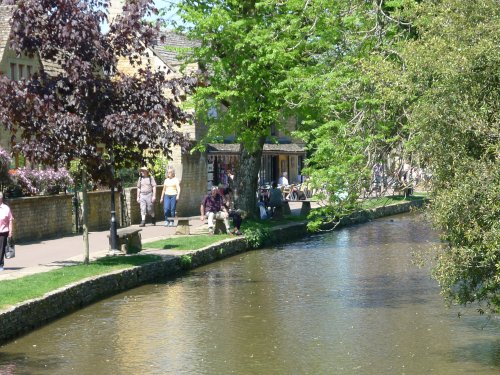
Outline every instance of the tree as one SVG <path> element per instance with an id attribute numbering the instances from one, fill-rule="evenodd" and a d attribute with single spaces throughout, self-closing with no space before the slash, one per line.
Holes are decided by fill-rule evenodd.
<path id="1" fill-rule="evenodd" d="M 394 51 L 394 47 L 401 40 L 411 37 L 411 32 L 399 13 L 401 5 L 397 2 L 335 1 L 328 10 L 330 16 L 317 26 L 314 43 L 308 43 L 306 47 L 313 58 L 310 63 L 290 71 L 287 79 L 282 86 L 282 94 L 287 98 L 287 102 L 300 114 L 301 124 L 298 134 L 307 142 L 309 154 L 303 174 L 308 175 L 324 205 L 321 209 L 313 212 L 310 218 L 309 228 L 315 231 L 327 223 L 338 223 L 340 219 L 358 209 L 360 193 L 369 185 L 372 166 L 377 162 L 386 160 L 391 153 L 402 154 L 403 144 L 408 137 L 405 125 L 404 109 L 409 99 L 398 91 L 400 86 L 390 84 L 402 65 L 400 58 Z"/>
<path id="2" fill-rule="evenodd" d="M 487 309 L 498 314 L 500 307 L 500 141 L 500 47 L 499 41 L 500 19 L 500 9 L 496 0 L 461 1 L 457 0 L 443 0 L 438 2 L 426 1 L 407 9 L 407 14 L 418 31 L 418 38 L 401 47 L 401 53 L 406 63 L 406 90 L 414 99 L 408 109 L 409 125 L 414 136 L 408 147 L 426 161 L 433 177 L 433 193 L 432 216 L 436 225 L 440 230 L 446 245 L 438 253 L 434 274 L 442 288 L 442 292 L 449 301 L 463 304 L 479 302 L 481 312 Z"/>
<path id="3" fill-rule="evenodd" d="M 111 24 L 107 33 L 101 32 L 101 26 L 106 20 L 109 0 L 74 1 L 70 0 L 7 0 L 17 6 L 13 14 L 10 47 L 17 53 L 40 57 L 41 61 L 56 65 L 56 72 L 51 74 L 42 67 L 41 71 L 28 79 L 13 81 L 4 76 L 0 78 L 0 122 L 16 136 L 15 149 L 42 164 L 60 166 L 78 158 L 83 168 L 83 187 L 86 183 L 87 174 L 96 180 L 106 182 L 113 187 L 115 183 L 114 170 L 115 162 L 127 166 L 142 160 L 146 149 L 151 156 L 161 151 L 167 155 L 173 144 L 185 145 L 184 136 L 174 129 L 185 121 L 186 117 L 176 104 L 178 89 L 185 85 L 179 80 L 168 80 L 163 72 L 153 71 L 146 58 L 146 48 L 154 43 L 160 24 L 151 25 L 143 21 L 144 17 L 156 11 L 151 0 L 128 1 L 123 9 L 123 14 Z M 117 72 L 117 62 L 125 58 L 138 68 L 137 74 L 128 76 Z M 86 242 L 86 261 L 88 261 L 88 242 Z M 104 147 L 105 153 L 98 152 L 98 147 Z M 86 188 L 84 192 L 84 208 L 86 205 Z M 84 221 L 84 232 L 88 233 Z"/>
<path id="4" fill-rule="evenodd" d="M 239 170 L 236 174 L 236 186 L 240 207 L 253 215 L 256 210 L 256 194 L 263 147 L 266 138 L 271 137 L 271 126 L 282 127 L 285 119 L 296 112 L 289 110 L 279 85 L 286 79 L 288 71 L 314 58 L 306 52 L 305 46 L 313 41 L 319 20 L 328 17 L 328 1 L 303 2 L 298 0 L 280 1 L 270 0 L 257 2 L 247 0 L 239 1 L 206 0 L 202 1 L 182 0 L 178 2 L 179 14 L 187 26 L 179 28 L 190 37 L 200 42 L 200 47 L 194 50 L 190 60 L 199 63 L 202 73 L 198 78 L 207 85 L 198 88 L 192 97 L 198 120 L 209 127 L 205 143 L 233 134 L 241 145 Z"/>

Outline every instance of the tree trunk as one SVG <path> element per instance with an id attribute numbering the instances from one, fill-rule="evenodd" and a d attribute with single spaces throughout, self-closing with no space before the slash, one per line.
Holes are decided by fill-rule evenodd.
<path id="1" fill-rule="evenodd" d="M 240 161 L 239 168 L 235 176 L 236 182 L 235 202 L 238 207 L 247 213 L 247 217 L 252 218 L 257 216 L 258 211 L 257 202 L 258 176 L 261 166 L 261 160 L 265 138 L 261 137 L 258 141 L 255 150 L 248 150 L 242 145 L 240 156 Z"/>
<path id="2" fill-rule="evenodd" d="M 89 230 L 88 226 L 89 206 L 89 200 L 87 192 L 87 173 L 85 169 L 82 172 L 82 225 L 83 231 L 84 253 L 84 263 L 89 265 Z"/>

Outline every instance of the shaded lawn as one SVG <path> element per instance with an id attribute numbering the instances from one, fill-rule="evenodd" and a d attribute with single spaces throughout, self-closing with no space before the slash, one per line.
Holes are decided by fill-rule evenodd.
<path id="1" fill-rule="evenodd" d="M 134 255 L 130 256 L 106 257 L 93 261 L 88 265 L 80 264 L 72 266 L 67 266 L 43 273 L 25 276 L 21 278 L 10 280 L 5 280 L 0 282 L 0 309 L 18 303 L 42 296 L 46 293 L 67 285 L 84 279 L 89 277 L 104 274 L 116 270 L 124 269 L 151 262 L 161 260 L 161 257 L 154 255 Z"/>

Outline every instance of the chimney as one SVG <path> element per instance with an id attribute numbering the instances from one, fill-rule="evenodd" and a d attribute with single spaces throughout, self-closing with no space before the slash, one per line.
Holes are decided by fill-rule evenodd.
<path id="1" fill-rule="evenodd" d="M 123 7 L 125 4 L 125 0 L 110 0 L 109 2 L 108 15 L 108 24 L 112 24 L 116 17 L 122 13 L 123 11 Z"/>

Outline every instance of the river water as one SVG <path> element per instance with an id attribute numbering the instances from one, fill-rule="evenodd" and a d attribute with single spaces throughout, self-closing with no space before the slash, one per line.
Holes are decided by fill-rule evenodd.
<path id="1" fill-rule="evenodd" d="M 445 308 L 436 282 L 430 279 L 428 270 L 415 267 L 412 263 L 412 252 L 424 250 L 437 243 L 438 237 L 418 215 L 409 214 L 396 216 L 311 237 L 291 244 L 246 253 L 195 270 L 179 278 L 137 288 L 92 305 L 61 319 L 0 348 L 0 374 L 73 374 L 86 375 L 115 374 L 123 375 L 172 374 L 206 375 L 237 374 L 384 374 L 500 374 L 500 324 L 498 320 L 478 316 L 474 309 Z"/>

